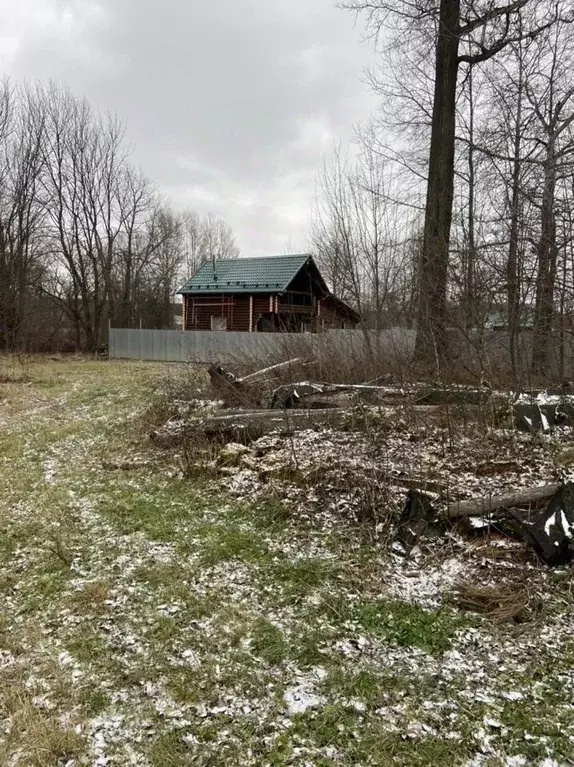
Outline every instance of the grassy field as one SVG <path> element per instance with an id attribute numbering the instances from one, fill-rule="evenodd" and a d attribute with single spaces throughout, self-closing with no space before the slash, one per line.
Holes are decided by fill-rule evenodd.
<path id="1" fill-rule="evenodd" d="M 225 765 L 568 765 L 574 757 L 574 622 L 570 572 L 532 571 L 532 579 L 546 590 L 542 613 L 531 622 L 498 626 L 453 608 L 443 594 L 451 574 L 464 570 L 464 555 L 435 560 L 416 571 L 389 564 L 389 556 L 358 531 L 324 515 L 302 518 L 279 499 L 250 503 L 227 497 L 215 484 L 182 477 L 176 457 L 153 451 L 141 430 L 142 414 L 163 367 L 138 363 L 35 360 L 22 369 L 7 363 L 0 369 L 0 403 L 0 764 L 8 766 L 150 765 L 154 767 Z"/>

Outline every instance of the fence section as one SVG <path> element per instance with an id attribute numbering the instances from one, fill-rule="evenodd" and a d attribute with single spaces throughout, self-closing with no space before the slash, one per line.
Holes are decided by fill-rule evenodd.
<path id="1" fill-rule="evenodd" d="M 364 364 L 366 359 L 401 365 L 411 359 L 416 335 L 416 330 L 401 328 L 389 328 L 378 332 L 358 330 L 332 330 L 319 334 L 303 334 L 117 329 L 111 329 L 109 337 L 109 357 L 116 358 L 172 362 L 219 363 L 233 365 L 256 360 L 262 363 L 288 357 L 313 356 L 330 364 L 340 365 L 347 370 Z M 477 334 L 450 330 L 448 339 L 451 362 L 458 374 L 483 372 L 489 378 L 495 380 L 510 372 L 509 336 L 507 332 L 499 331 Z M 555 333 L 550 343 L 551 348 L 549 376 L 560 376 L 570 378 L 574 376 L 574 335 L 561 336 Z M 527 379 L 532 346 L 532 332 L 524 331 L 516 342 L 520 370 Z"/>
<path id="2" fill-rule="evenodd" d="M 408 358 L 412 352 L 415 335 L 414 331 L 398 328 L 367 334 L 358 330 L 332 330 L 322 334 L 303 334 L 191 331 L 120 329 L 111 329 L 109 337 L 109 357 L 114 358 L 177 362 L 212 363 L 216 361 L 226 364 L 256 357 L 263 360 L 285 354 L 293 356 L 316 354 L 327 349 L 334 355 L 340 354 L 342 358 L 362 357 L 371 349 L 377 353 Z"/>

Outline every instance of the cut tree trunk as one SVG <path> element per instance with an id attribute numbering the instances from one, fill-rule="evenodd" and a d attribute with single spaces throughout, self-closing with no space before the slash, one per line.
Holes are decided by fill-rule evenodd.
<path id="1" fill-rule="evenodd" d="M 548 143 L 541 217 L 542 230 L 538 248 L 538 271 L 536 285 L 536 294 L 532 357 L 532 373 L 536 376 L 544 376 L 548 374 L 550 369 L 551 338 L 553 322 L 554 309 L 553 305 L 555 285 L 557 256 L 555 210 L 556 164 L 553 139 Z"/>

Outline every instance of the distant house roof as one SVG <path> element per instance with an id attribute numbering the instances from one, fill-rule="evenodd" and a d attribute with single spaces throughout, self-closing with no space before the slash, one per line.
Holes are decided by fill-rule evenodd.
<path id="1" fill-rule="evenodd" d="M 274 292 L 281 293 L 285 291 L 298 273 L 307 264 L 311 264 L 324 286 L 323 281 L 310 254 L 297 254 L 260 257 L 229 259 L 204 262 L 198 270 L 179 290 L 179 294 L 220 293 L 265 293 Z M 328 288 L 324 287 L 326 293 Z"/>
<path id="2" fill-rule="evenodd" d="M 505 308 L 491 310 L 486 316 L 484 322 L 484 328 L 488 330 L 507 330 L 509 326 L 508 310 Z M 534 313 L 532 309 L 528 307 L 523 307 L 520 312 L 518 323 L 520 328 L 525 329 L 529 329 L 533 327 L 534 323 Z"/>

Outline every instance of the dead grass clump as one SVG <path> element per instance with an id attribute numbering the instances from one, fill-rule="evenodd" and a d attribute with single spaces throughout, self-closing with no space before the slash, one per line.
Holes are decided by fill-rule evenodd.
<path id="1" fill-rule="evenodd" d="M 12 374 L 0 372 L 0 384 L 26 384 L 30 383 L 32 379 L 28 375 L 22 374 Z"/>
<path id="2" fill-rule="evenodd" d="M 189 434 L 185 434 L 181 439 L 178 451 L 182 474 L 187 477 L 201 478 L 202 477 L 207 478 L 213 476 L 217 476 L 216 464 L 222 444 L 203 435 Z"/>
<path id="3" fill-rule="evenodd" d="M 188 401 L 205 397 L 209 392 L 209 380 L 206 371 L 207 365 L 189 363 L 184 365 L 178 364 L 168 369 L 167 375 L 163 375 L 158 384 L 158 391 L 166 398 L 171 401 Z"/>
<path id="4" fill-rule="evenodd" d="M 468 582 L 462 582 L 457 585 L 452 594 L 455 604 L 463 609 L 480 614 L 496 622 L 513 621 L 519 623 L 526 621 L 532 614 L 532 601 L 528 590 L 522 585 L 510 585 L 478 586 Z"/>
<path id="5" fill-rule="evenodd" d="M 109 584 L 103 581 L 93 581 L 85 584 L 79 589 L 73 592 L 71 599 L 73 606 L 81 613 L 88 611 L 103 611 L 106 606 L 106 600 L 109 598 L 110 592 Z"/>
<path id="6" fill-rule="evenodd" d="M 475 556 L 479 557 L 485 565 L 497 566 L 501 562 L 506 562 L 510 561 L 514 563 L 530 561 L 532 557 L 531 552 L 527 547 L 523 541 L 500 537 L 496 532 L 492 532 L 486 537 L 481 537 L 470 542 L 470 548 Z M 461 528 L 465 533 L 472 533 L 472 529 L 468 523 L 468 519 L 464 520 L 460 520 Z M 497 545 L 503 542 L 505 545 Z"/>
<path id="7" fill-rule="evenodd" d="M 210 399 L 212 395 L 209 389 L 208 379 L 203 366 L 193 365 L 178 365 L 168 369 L 168 373 L 159 377 L 149 395 L 148 400 L 135 427 L 146 434 L 170 421 L 179 419 L 185 416 L 189 411 L 201 406 L 203 400 Z"/>
<path id="8" fill-rule="evenodd" d="M 17 682 L 4 683 L 0 700 L 0 714 L 10 722 L 10 729 L 5 735 L 0 746 L 0 764 L 12 764 L 14 755 L 18 753 L 19 759 L 18 764 L 25 764 L 31 767 L 44 767 L 51 765 L 68 763 L 81 755 L 85 748 L 84 739 L 71 727 L 64 727 L 53 714 L 34 705 L 29 693 Z"/>
<path id="9" fill-rule="evenodd" d="M 162 426 L 170 420 L 178 416 L 177 407 L 166 398 L 152 400 L 144 410 L 137 425 L 143 433 L 148 433 L 153 430 Z"/>

